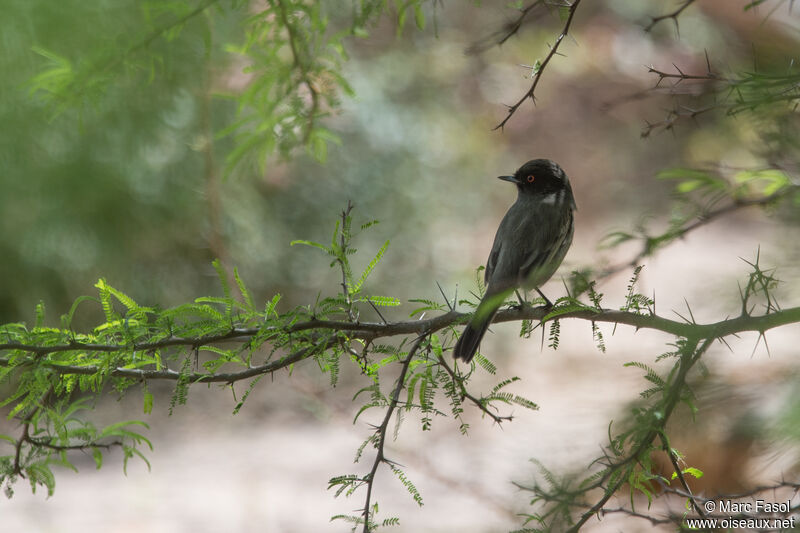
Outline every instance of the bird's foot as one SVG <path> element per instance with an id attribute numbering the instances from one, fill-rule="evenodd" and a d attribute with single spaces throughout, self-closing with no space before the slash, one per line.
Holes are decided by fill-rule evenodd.
<path id="1" fill-rule="evenodd" d="M 517 311 L 523 311 L 526 307 L 530 306 L 526 299 L 520 294 L 519 290 L 514 290 L 518 300 L 518 304 L 512 305 L 509 307 Z"/>

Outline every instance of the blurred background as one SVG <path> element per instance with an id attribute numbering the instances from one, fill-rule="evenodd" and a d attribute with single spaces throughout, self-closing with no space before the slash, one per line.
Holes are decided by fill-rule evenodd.
<path id="1" fill-rule="evenodd" d="M 579 6 L 572 31 L 538 85 L 536 107 L 527 101 L 501 131 L 494 129 L 530 85 L 530 65 L 544 57 L 564 23 L 555 12 L 535 17 L 501 47 L 491 45 L 493 34 L 518 15 L 506 2 L 426 3 L 427 29 L 407 28 L 397 36 L 395 19 L 387 13 L 365 38 L 348 38 L 344 74 L 354 91 L 324 123 L 342 142 L 330 145 L 324 165 L 300 150 L 288 158 L 270 157 L 262 169 L 239 166 L 225 177 L 225 158 L 233 146 L 231 138 L 214 136 L 234 120 L 237 103 L 226 96 L 242 85 L 242 62 L 224 46 L 240 42 L 243 13 L 219 6 L 206 19 L 189 21 L 178 37 L 149 44 L 164 60 L 153 76 L 117 72 L 103 94 L 55 114 L 31 89 L 30 80 L 48 66 L 48 49 L 79 63 L 94 50 L 136 41 L 146 13 L 141 2 L 4 1 L 0 63 L 0 280 L 0 323 L 33 320 L 35 303 L 44 301 L 50 325 L 102 277 L 144 305 L 169 306 L 220 292 L 212 259 L 237 267 L 253 293 L 263 301 L 280 292 L 286 309 L 338 291 L 338 276 L 318 250 L 288 246 L 292 239 L 327 240 L 346 201 L 353 200 L 355 221 L 381 220 L 358 238 L 355 264 L 364 267 L 387 238 L 391 246 L 369 281 L 373 292 L 398 297 L 404 305 L 383 313 L 392 320 L 406 319 L 416 298 L 440 299 L 437 281 L 450 297 L 474 289 L 475 268 L 484 263 L 500 218 L 516 197 L 513 188 L 495 179 L 537 156 L 557 160 L 570 176 L 578 206 L 575 241 L 560 272 L 625 263 L 639 251 L 635 244 L 605 251 L 597 246 L 605 234 L 644 225 L 663 230 L 673 213 L 672 182 L 654 179 L 658 172 L 671 167 L 760 168 L 779 162 L 796 171 L 796 118 L 774 123 L 768 115 L 708 113 L 641 135 L 676 106 L 667 91 L 649 91 L 659 79 L 647 69 L 704 73 L 708 64 L 725 75 L 757 69 L 790 69 L 800 41 L 800 17 L 788 2 L 699 0 L 679 15 L 679 29 L 668 19 L 644 32 L 652 17 L 673 11 L 679 1 L 605 0 Z M 7 531 L 348 531 L 349 526 L 328 519 L 358 509 L 362 497 L 336 499 L 325 489 L 330 476 L 368 469 L 368 461 L 352 465 L 355 450 L 382 413 L 351 422 L 358 408 L 349 400 L 365 382 L 352 368 L 334 390 L 310 360 L 292 373 L 261 382 L 240 414 L 230 416 L 235 403 L 229 389 L 194 387 L 188 405 L 167 416 L 171 384 L 163 384 L 151 416 L 143 416 L 137 393 L 97 407 L 98 421 L 142 418 L 151 425 L 152 471 L 132 462 L 125 477 L 113 452 L 100 472 L 87 455 L 78 473 L 60 472 L 55 495 L 49 499 L 18 484 L 13 500 L 0 499 L 0 515 Z M 473 411 L 469 437 L 461 437 L 454 422 L 440 418 L 428 433 L 410 416 L 389 455 L 404 466 L 426 502 L 420 510 L 389 472 L 381 472 L 376 488 L 384 516 L 400 515 L 400 531 L 505 531 L 517 527 L 531 497 L 510 482 L 527 483 L 538 474 L 533 456 L 555 471 L 582 470 L 607 441 L 608 420 L 621 419 L 646 385 L 639 370 L 621 367 L 628 360 L 653 362 L 671 339 L 664 334 L 605 328 L 607 353 L 597 352 L 588 323 L 564 323 L 559 351 L 541 347 L 540 332 L 520 340 L 518 324 L 497 325 L 482 347 L 506 376 L 521 375 L 513 390 L 540 404 L 539 412 L 514 411 L 515 420 L 499 429 Z M 707 472 L 701 489 L 731 493 L 796 470 L 798 328 L 783 328 L 768 334 L 769 352 L 754 334 L 714 347 L 707 357 L 708 373 L 697 386 L 703 402 L 696 431 L 688 415 L 674 422 L 688 463 Z M 739 313 L 738 284 L 759 252 L 762 266 L 777 269 L 779 297 L 786 307 L 797 305 L 800 253 L 795 210 L 743 210 L 700 229 L 644 262 L 641 292 L 655 295 L 658 312 L 672 318 L 690 306 L 698 322 L 715 321 Z M 600 284 L 608 308 L 622 305 L 630 271 L 623 271 Z M 643 531 L 651 525 L 611 516 L 586 528 L 592 531 Z M 325 2 L 332 27 L 347 27 L 347 11 Z M 74 324 L 89 327 L 101 314 L 87 305 Z M 564 293 L 558 275 L 543 290 L 552 299 Z M 215 45 L 208 54 L 203 42 L 211 33 Z M 4 422 L 3 433 L 13 433 L 13 422 Z"/>

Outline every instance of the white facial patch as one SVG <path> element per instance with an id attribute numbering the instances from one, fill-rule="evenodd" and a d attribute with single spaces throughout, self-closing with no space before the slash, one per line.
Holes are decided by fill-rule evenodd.
<path id="1" fill-rule="evenodd" d="M 549 194 L 541 199 L 541 203 L 549 205 L 555 205 L 557 201 L 560 202 L 563 195 L 563 191 L 559 191 Z"/>

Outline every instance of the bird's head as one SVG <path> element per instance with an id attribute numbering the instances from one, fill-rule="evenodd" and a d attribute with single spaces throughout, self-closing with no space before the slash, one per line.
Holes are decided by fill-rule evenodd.
<path id="1" fill-rule="evenodd" d="M 537 197 L 545 201 L 550 197 L 554 201 L 566 194 L 574 210 L 575 206 L 570 183 L 564 170 L 554 161 L 547 159 L 535 159 L 529 161 L 520 167 L 513 175 L 500 176 L 497 178 L 516 184 L 520 195 Z"/>

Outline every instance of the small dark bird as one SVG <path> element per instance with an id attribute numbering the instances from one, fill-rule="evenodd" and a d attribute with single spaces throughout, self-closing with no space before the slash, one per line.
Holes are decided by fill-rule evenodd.
<path id="1" fill-rule="evenodd" d="M 485 333 L 499 308 L 508 296 L 518 288 L 538 290 L 554 273 L 560 265 L 571 244 L 573 236 L 573 212 L 576 207 L 571 187 L 566 174 L 559 165 L 549 159 L 536 159 L 527 162 L 511 176 L 499 176 L 499 179 L 516 184 L 518 192 L 517 200 L 510 208 L 500 223 L 485 269 L 486 293 L 454 348 L 454 358 L 468 362 L 472 360 Z"/>

